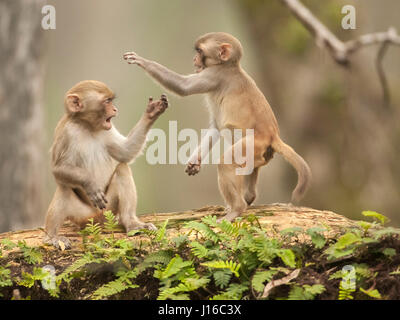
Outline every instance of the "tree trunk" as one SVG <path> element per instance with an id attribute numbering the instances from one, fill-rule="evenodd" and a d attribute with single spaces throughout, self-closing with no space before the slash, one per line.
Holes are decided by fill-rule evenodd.
<path id="1" fill-rule="evenodd" d="M 4 231 L 31 226 L 43 216 L 43 162 L 44 153 L 43 146 L 43 128 L 42 91 L 44 39 L 44 34 L 41 25 L 42 14 L 41 9 L 44 4 L 43 0 L 0 0 L 0 139 L 0 231 Z"/>

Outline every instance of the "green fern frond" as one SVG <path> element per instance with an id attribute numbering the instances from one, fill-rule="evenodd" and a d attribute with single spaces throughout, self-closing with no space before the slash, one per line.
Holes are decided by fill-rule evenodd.
<path id="1" fill-rule="evenodd" d="M 309 285 L 304 285 L 301 287 L 296 285 L 292 287 L 292 288 L 289 293 L 288 300 L 314 300 L 316 296 L 324 292 L 326 289 L 323 285 L 319 284 L 316 284 L 311 286 Z"/>
<path id="2" fill-rule="evenodd" d="M 161 228 L 157 231 L 155 239 L 158 242 L 162 242 L 160 241 L 164 240 L 166 232 L 167 226 L 169 220 L 167 219 L 163 224 Z"/>
<path id="3" fill-rule="evenodd" d="M 204 223 L 203 223 L 196 221 L 190 221 L 185 224 L 185 228 L 189 228 L 190 229 L 195 230 L 200 233 L 207 239 L 209 239 L 213 241 L 213 242 L 217 242 L 221 239 L 220 238 L 217 233 L 214 232 L 209 226 Z"/>
<path id="4" fill-rule="evenodd" d="M 222 269 L 224 270 L 220 270 L 213 272 L 213 276 L 216 286 L 222 289 L 223 288 L 227 287 L 231 279 L 232 275 L 232 274 L 231 270 L 227 269 Z"/>
<path id="5" fill-rule="evenodd" d="M 242 299 L 242 296 L 244 292 L 248 290 L 248 286 L 246 283 L 242 284 L 240 284 L 232 283 L 226 290 L 226 291 L 216 295 L 211 298 L 210 300 L 238 300 Z"/>
<path id="6" fill-rule="evenodd" d="M 200 220 L 204 223 L 210 226 L 211 227 L 218 227 L 219 223 L 217 222 L 217 218 L 218 217 L 209 215 L 204 217 Z"/>
<path id="7" fill-rule="evenodd" d="M 237 236 L 239 232 L 241 224 L 234 224 L 226 220 L 222 220 L 218 226 L 221 230 L 221 231 L 230 236 Z"/>
<path id="8" fill-rule="evenodd" d="M 203 258 L 207 256 L 209 250 L 204 246 L 198 242 L 196 241 L 194 241 L 189 244 L 191 248 L 192 253 L 197 257 L 199 258 Z"/>
<path id="9" fill-rule="evenodd" d="M 355 291 L 355 289 L 351 287 L 345 288 L 343 287 L 342 282 L 340 282 L 339 287 L 338 301 L 339 300 L 352 300 L 354 299 L 353 294 Z"/>
<path id="10" fill-rule="evenodd" d="M 137 267 L 140 271 L 141 272 L 142 272 L 146 269 L 155 265 L 166 265 L 170 262 L 173 257 L 173 252 L 170 250 L 160 250 L 149 254 Z"/>
<path id="11" fill-rule="evenodd" d="M 86 265 L 92 263 L 96 263 L 100 262 L 100 259 L 95 258 L 91 255 L 85 254 L 87 255 L 85 255 L 78 259 L 64 270 L 61 274 L 57 276 L 57 281 L 63 281 L 70 282 L 72 279 L 71 275 L 80 270 Z"/>
<path id="12" fill-rule="evenodd" d="M 159 280 L 164 280 L 178 273 L 182 269 L 187 267 L 192 266 L 192 261 L 184 261 L 177 253 L 174 258 L 170 261 L 164 270 L 159 272 L 155 272 L 154 277 L 161 279 Z"/>
<path id="13" fill-rule="evenodd" d="M 267 282 L 271 281 L 274 275 L 278 273 L 278 271 L 276 270 L 267 270 L 265 271 L 257 271 L 254 275 L 252 279 L 252 285 L 253 289 L 259 292 L 263 291 L 265 286 L 264 282 L 267 281 Z"/>
<path id="14" fill-rule="evenodd" d="M 108 232 L 113 232 L 117 230 L 119 226 L 118 227 L 118 222 L 114 214 L 109 210 L 107 211 L 105 211 L 104 214 L 106 220 L 104 223 L 104 230 Z"/>
<path id="15" fill-rule="evenodd" d="M 219 261 L 213 261 L 205 262 L 200 265 L 203 265 L 211 268 L 224 269 L 229 269 L 236 277 L 240 277 L 239 276 L 240 263 L 238 263 L 231 261 L 223 261 L 217 260 Z"/>
<path id="16" fill-rule="evenodd" d="M 139 287 L 138 285 L 134 284 L 133 284 L 128 280 L 120 278 L 117 279 L 106 284 L 97 289 L 92 295 L 92 299 L 97 300 L 101 300 L 126 290 L 130 288 L 135 288 Z"/>

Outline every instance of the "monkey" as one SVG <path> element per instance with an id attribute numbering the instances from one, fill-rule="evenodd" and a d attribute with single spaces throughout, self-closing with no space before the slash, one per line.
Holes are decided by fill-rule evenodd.
<path id="1" fill-rule="evenodd" d="M 303 158 L 295 152 L 293 148 L 282 141 L 277 121 L 271 107 L 264 95 L 253 80 L 239 64 L 243 54 L 243 49 L 240 41 L 230 34 L 222 32 L 212 32 L 200 36 L 196 41 L 194 46 L 195 52 L 193 62 L 196 72 L 188 75 L 181 75 L 153 61 L 144 58 L 133 52 L 126 52 L 122 57 L 130 64 L 135 64 L 141 67 L 154 79 L 166 89 L 180 96 L 186 96 L 196 94 L 205 94 L 210 117 L 209 134 L 204 137 L 199 146 L 189 158 L 185 171 L 190 176 L 197 174 L 201 166 L 201 160 L 213 146 L 215 138 L 222 129 L 254 129 L 254 169 L 250 175 L 238 175 L 235 170 L 239 165 L 236 161 L 230 164 L 223 161 L 229 154 L 224 152 L 218 165 L 218 186 L 226 204 L 226 215 L 222 218 L 231 221 L 242 214 L 255 200 L 257 193 L 256 186 L 260 168 L 268 163 L 273 157 L 275 152 L 283 156 L 295 169 L 298 175 L 298 182 L 292 194 L 291 202 L 297 202 L 301 200 L 310 184 L 311 178 L 311 170 Z M 234 152 L 235 148 L 244 147 L 249 143 L 249 136 L 245 135 L 241 140 L 232 146 L 229 152 Z"/>
<path id="2" fill-rule="evenodd" d="M 66 248 L 72 247 L 69 238 L 58 236 L 58 230 L 67 219 L 82 227 L 86 224 L 89 218 L 102 222 L 104 210 L 110 210 L 118 216 L 119 222 L 127 232 L 134 229 L 146 228 L 156 230 L 154 224 L 141 222 L 136 215 L 137 192 L 129 165 L 142 151 L 148 131 L 157 118 L 163 113 L 168 106 L 167 96 L 163 94 L 159 100 L 155 101 L 150 96 L 148 104 L 143 115 L 126 137 L 119 133 L 111 121 L 118 113 L 118 109 L 114 104 L 115 94 L 107 85 L 99 81 L 91 80 L 86 80 L 78 83 L 68 90 L 64 98 L 65 113 L 56 126 L 54 140 L 51 149 L 52 161 L 52 171 L 57 184 L 56 190 L 47 212 L 45 220 L 45 233 L 44 242 L 60 249 L 60 240 Z"/>

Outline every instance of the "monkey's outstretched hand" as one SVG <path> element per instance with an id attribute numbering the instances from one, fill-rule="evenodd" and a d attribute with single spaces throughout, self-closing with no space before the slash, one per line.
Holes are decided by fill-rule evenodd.
<path id="1" fill-rule="evenodd" d="M 149 120 L 154 121 L 167 109 L 169 104 L 168 101 L 166 94 L 162 94 L 160 99 L 154 102 L 152 97 L 149 98 L 149 102 L 145 113 Z"/>
<path id="2" fill-rule="evenodd" d="M 142 57 L 141 57 L 134 52 L 126 52 L 123 56 L 123 57 L 128 63 L 129 64 L 136 64 L 140 66 L 143 66 L 143 63 L 147 60 Z"/>

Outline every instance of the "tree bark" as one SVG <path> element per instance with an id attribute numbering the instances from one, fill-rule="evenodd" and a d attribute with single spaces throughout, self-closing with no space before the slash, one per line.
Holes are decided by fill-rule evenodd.
<path id="1" fill-rule="evenodd" d="M 43 174 L 44 153 L 43 146 L 43 127 L 42 94 L 44 35 L 41 25 L 41 9 L 44 4 L 43 0 L 0 0 L 0 143 L 0 231 L 11 230 L 31 226 L 43 216 L 43 189 L 44 185 Z"/>
<path id="2" fill-rule="evenodd" d="M 250 206 L 243 215 L 246 216 L 252 214 L 257 217 L 259 223 L 266 231 L 269 236 L 273 237 L 277 237 L 277 232 L 287 228 L 300 227 L 305 231 L 310 228 L 319 227 L 326 229 L 325 236 L 333 238 L 343 231 L 344 228 L 357 226 L 356 222 L 334 212 L 303 207 L 297 207 L 285 204 L 274 204 L 270 205 Z M 149 222 L 159 225 L 168 219 L 167 232 L 167 237 L 174 237 L 178 232 L 182 232 L 183 223 L 193 220 L 199 221 L 202 218 L 209 215 L 224 216 L 224 207 L 220 206 L 208 206 L 198 209 L 179 212 L 146 214 L 139 217 L 143 222 Z M 43 229 L 38 228 L 36 229 L 22 230 L 14 232 L 9 232 L 0 234 L 0 240 L 4 239 L 8 239 L 15 242 L 22 241 L 26 241 L 27 245 L 36 247 L 42 245 L 42 239 L 45 233 Z M 66 221 L 58 234 L 67 237 L 71 240 L 73 252 L 82 250 L 82 238 L 79 234 L 76 226 Z M 122 230 L 113 234 L 117 238 L 121 238 L 126 237 L 126 233 Z"/>

